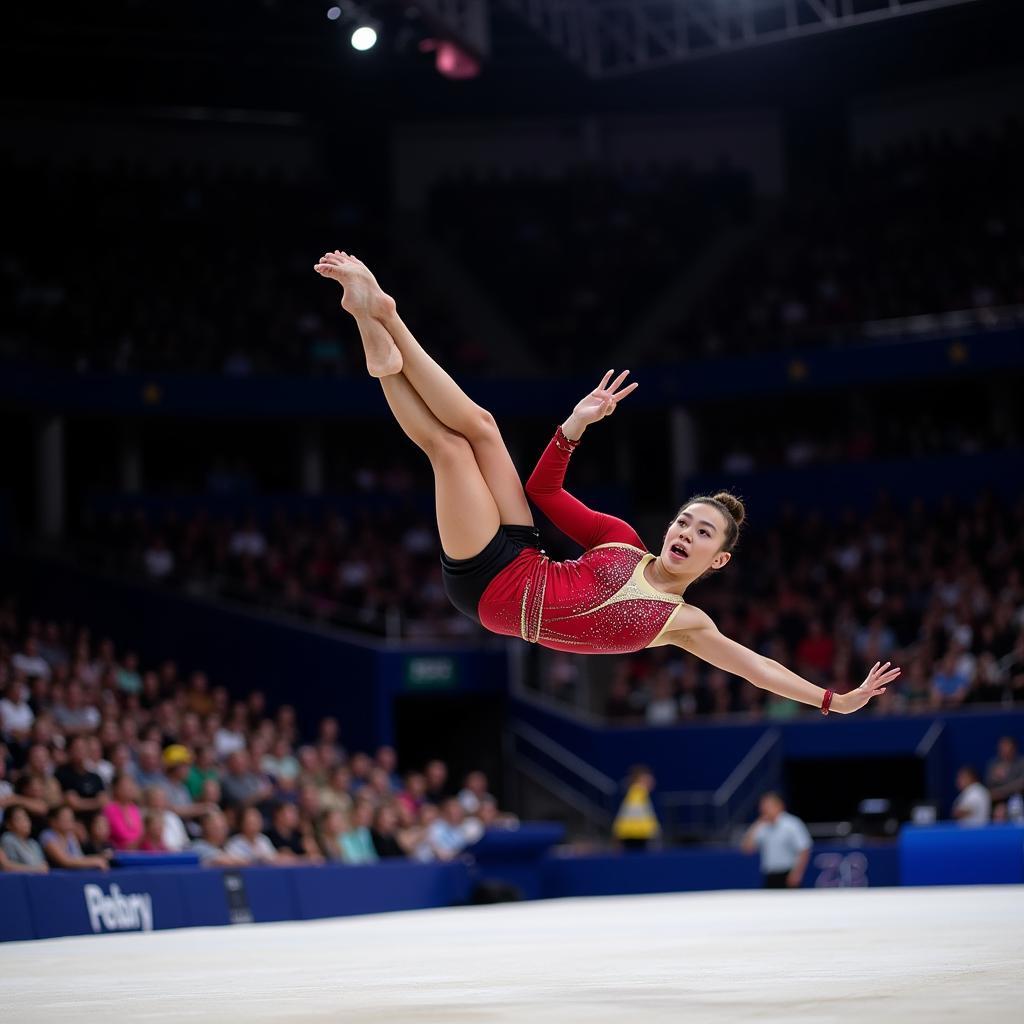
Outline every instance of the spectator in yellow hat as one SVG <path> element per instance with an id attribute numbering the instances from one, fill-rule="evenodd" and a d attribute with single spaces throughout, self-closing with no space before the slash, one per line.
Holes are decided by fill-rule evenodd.
<path id="1" fill-rule="evenodd" d="M 162 758 L 166 776 L 161 788 L 165 791 L 169 808 L 175 815 L 187 822 L 201 817 L 213 809 L 207 802 L 195 802 L 187 785 L 193 761 L 192 752 L 183 744 L 172 744 L 164 749 Z"/>

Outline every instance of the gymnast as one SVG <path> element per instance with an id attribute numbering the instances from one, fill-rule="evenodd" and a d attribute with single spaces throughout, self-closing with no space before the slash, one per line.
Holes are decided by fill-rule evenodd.
<path id="1" fill-rule="evenodd" d="M 404 433 L 427 455 L 433 469 L 444 585 L 453 606 L 492 632 L 563 651 L 587 654 L 620 654 L 668 644 L 677 645 L 714 666 L 778 695 L 829 711 L 854 713 L 898 677 L 901 669 L 876 662 L 859 688 L 845 694 L 822 689 L 775 662 L 722 635 L 707 614 L 682 598 L 691 583 L 728 565 L 745 515 L 742 501 L 728 493 L 695 496 L 683 505 L 667 528 L 659 554 L 650 553 L 634 529 L 622 520 L 592 510 L 562 488 L 571 455 L 588 426 L 610 415 L 638 385 L 625 383 L 628 371 L 607 373 L 555 433 L 524 488 L 492 415 L 472 401 L 415 339 L 398 314 L 395 303 L 360 260 L 336 249 L 315 263 L 316 272 L 343 285 L 342 307 L 356 320 L 370 374 L 379 380 L 389 406 Z M 584 548 L 581 558 L 559 562 L 542 552 L 527 495 L 561 531 Z"/>

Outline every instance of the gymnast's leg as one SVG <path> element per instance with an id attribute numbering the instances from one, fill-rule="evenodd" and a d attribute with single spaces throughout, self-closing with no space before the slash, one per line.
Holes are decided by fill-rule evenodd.
<path id="1" fill-rule="evenodd" d="M 361 261 L 342 253 L 326 254 L 317 267 L 320 273 L 338 280 L 346 288 L 342 306 L 355 317 L 367 352 L 368 369 L 376 376 L 384 377 L 398 368 L 418 393 L 428 408 L 441 423 L 465 438 L 471 446 L 480 471 L 497 505 L 501 523 L 533 526 L 533 518 L 520 478 L 492 415 L 469 398 L 443 368 L 427 354 L 398 315 L 395 301 L 383 292 L 373 276 Z M 381 325 L 393 341 L 390 349 L 368 322 L 369 318 Z"/>
<path id="2" fill-rule="evenodd" d="M 380 380 L 386 399 L 397 421 L 407 436 L 428 455 L 434 474 L 437 524 L 443 551 L 452 559 L 467 559 L 479 554 L 494 537 L 500 522 L 497 506 L 476 462 L 472 448 L 463 436 L 445 426 L 434 416 L 402 373 L 381 376 Z"/>

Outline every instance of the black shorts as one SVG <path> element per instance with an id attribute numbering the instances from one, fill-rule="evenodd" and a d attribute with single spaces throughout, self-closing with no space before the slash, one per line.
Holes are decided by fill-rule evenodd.
<path id="1" fill-rule="evenodd" d="M 441 557 L 443 584 L 448 598 L 457 609 L 475 621 L 479 622 L 478 607 L 481 596 L 494 578 L 524 550 L 530 548 L 540 549 L 539 530 L 533 526 L 502 524 L 491 540 L 479 554 L 467 559 L 452 559 L 442 551 Z"/>

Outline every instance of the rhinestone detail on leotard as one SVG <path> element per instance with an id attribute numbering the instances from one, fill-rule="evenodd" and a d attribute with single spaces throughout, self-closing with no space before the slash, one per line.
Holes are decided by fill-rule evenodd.
<path id="1" fill-rule="evenodd" d="M 524 640 L 552 648 L 600 653 L 621 653 L 643 649 L 661 637 L 677 607 L 685 603 L 680 596 L 657 591 L 644 577 L 644 570 L 654 556 L 628 544 L 613 543 L 592 548 L 582 558 L 567 562 L 550 562 L 545 556 L 525 557 L 515 576 L 520 579 L 515 607 L 515 625 L 508 621 L 500 606 L 491 609 L 490 600 L 484 602 L 485 625 L 493 631 L 520 636 Z M 553 593 L 564 596 L 562 601 L 546 599 Z M 551 580 L 558 579 L 558 589 L 551 591 Z"/>

